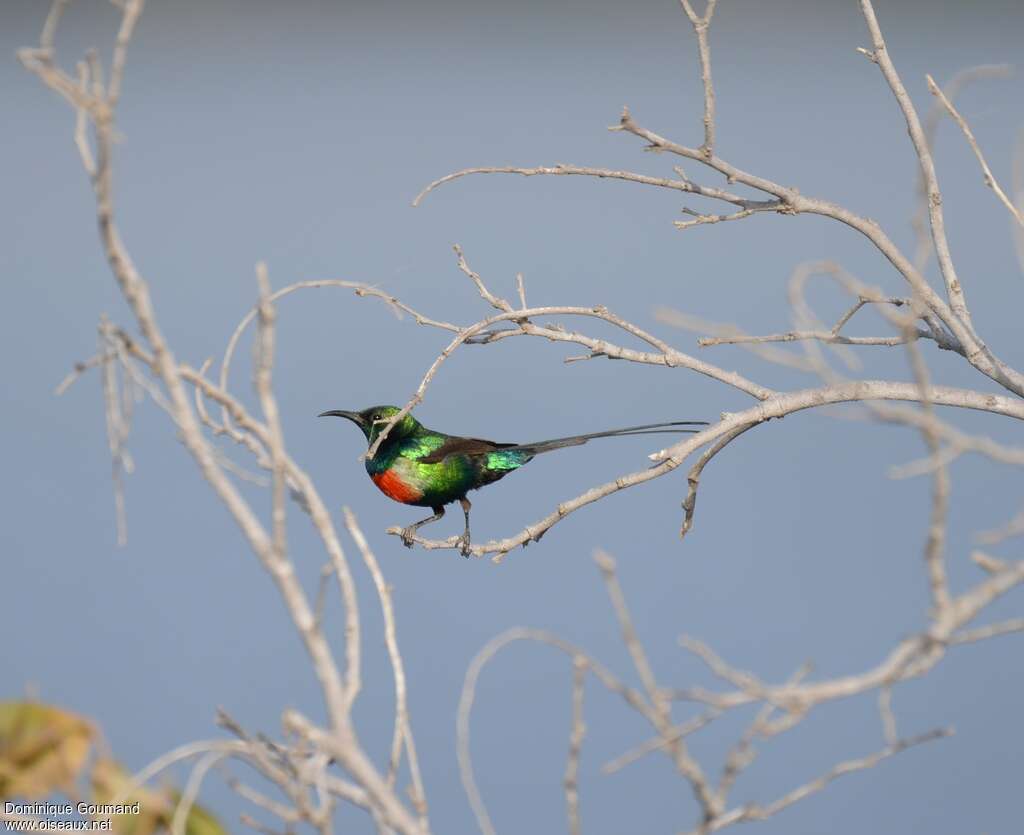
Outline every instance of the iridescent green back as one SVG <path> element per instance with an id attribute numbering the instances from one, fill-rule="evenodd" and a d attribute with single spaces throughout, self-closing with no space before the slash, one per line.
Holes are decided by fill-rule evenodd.
<path id="1" fill-rule="evenodd" d="M 467 492 L 494 482 L 528 462 L 534 456 L 521 449 L 497 450 L 470 454 L 456 453 L 447 456 L 438 461 L 425 463 L 421 460 L 452 440 L 451 436 L 421 428 L 394 442 L 385 441 L 375 457 L 366 461 L 367 472 L 372 476 L 391 469 L 404 483 L 422 492 L 422 498 L 414 503 L 423 506 L 434 507 L 450 503 L 465 497 Z"/>

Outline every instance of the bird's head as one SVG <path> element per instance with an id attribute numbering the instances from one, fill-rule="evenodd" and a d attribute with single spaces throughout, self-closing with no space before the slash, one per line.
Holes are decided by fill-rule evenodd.
<path id="1" fill-rule="evenodd" d="M 335 416 L 344 418 L 353 422 L 361 429 L 369 444 L 373 443 L 382 429 L 392 417 L 401 411 L 398 407 L 389 405 L 370 407 L 357 412 L 341 410 L 331 410 L 323 412 L 319 416 Z M 388 440 L 397 440 L 414 432 L 420 425 L 411 414 L 407 414 L 397 423 L 388 435 Z"/>

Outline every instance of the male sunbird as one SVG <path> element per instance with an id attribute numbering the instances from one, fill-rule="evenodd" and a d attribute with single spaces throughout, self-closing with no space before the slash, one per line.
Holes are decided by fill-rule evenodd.
<path id="1" fill-rule="evenodd" d="M 480 439 L 454 436 L 428 429 L 407 413 L 391 430 L 372 458 L 364 460 L 367 473 L 376 486 L 389 498 L 405 504 L 432 508 L 434 515 L 406 527 L 401 532 L 402 542 L 412 548 L 414 532 L 423 525 L 441 519 L 445 513 L 444 505 L 459 501 L 465 516 L 465 529 L 458 541 L 461 553 L 468 557 L 470 553 L 469 492 L 495 482 L 527 463 L 539 454 L 566 447 L 580 445 L 596 438 L 671 432 L 699 432 L 677 427 L 707 425 L 706 421 L 678 421 L 637 426 L 522 444 L 494 442 Z M 362 431 L 370 445 L 376 440 L 382 428 L 401 409 L 386 405 L 370 407 L 361 411 L 329 410 L 318 415 L 342 417 L 355 423 Z"/>

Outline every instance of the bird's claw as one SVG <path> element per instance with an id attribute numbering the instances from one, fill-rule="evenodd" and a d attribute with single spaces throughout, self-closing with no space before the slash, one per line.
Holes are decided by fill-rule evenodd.
<path id="1" fill-rule="evenodd" d="M 470 557 L 472 553 L 470 542 L 470 538 L 468 532 L 464 532 L 455 543 L 459 546 L 459 551 L 462 556 L 466 558 Z"/>
<path id="2" fill-rule="evenodd" d="M 403 544 L 408 548 L 412 548 L 414 543 L 413 537 L 415 532 L 411 528 L 407 527 L 401 530 L 400 534 L 400 538 Z"/>

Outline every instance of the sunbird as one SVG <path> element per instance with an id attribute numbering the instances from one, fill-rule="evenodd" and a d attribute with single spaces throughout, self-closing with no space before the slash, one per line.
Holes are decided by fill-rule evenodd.
<path id="1" fill-rule="evenodd" d="M 412 547 L 414 534 L 421 526 L 441 519 L 445 514 L 445 505 L 459 501 L 465 516 L 465 530 L 457 542 L 464 557 L 470 555 L 470 503 L 467 493 L 495 482 L 532 460 L 537 455 L 565 447 L 581 445 L 595 438 L 675 432 L 696 432 L 700 430 L 677 427 L 707 425 L 706 421 L 677 421 L 630 427 L 523 444 L 494 442 L 482 439 L 454 436 L 426 428 L 410 414 L 406 414 L 390 431 L 373 456 L 365 459 L 365 467 L 370 479 L 389 498 L 400 503 L 431 508 L 433 515 L 403 528 L 400 535 L 406 547 Z M 357 411 L 329 410 L 318 415 L 342 417 L 356 424 L 361 429 L 370 447 L 375 442 L 383 426 L 401 410 L 396 406 L 382 405 Z"/>

